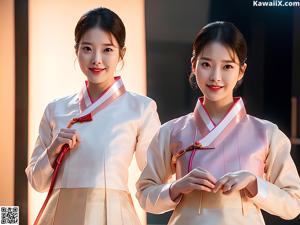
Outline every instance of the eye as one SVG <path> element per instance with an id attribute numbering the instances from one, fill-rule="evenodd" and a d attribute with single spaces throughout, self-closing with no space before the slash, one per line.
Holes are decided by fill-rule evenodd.
<path id="1" fill-rule="evenodd" d="M 207 62 L 202 62 L 201 65 L 202 67 L 206 68 L 210 67 L 210 64 Z"/>
<path id="2" fill-rule="evenodd" d="M 86 46 L 82 47 L 83 51 L 86 52 L 91 52 L 92 50 L 90 47 Z"/>
<path id="3" fill-rule="evenodd" d="M 104 52 L 112 52 L 114 50 L 111 48 L 106 48 L 105 47 Z"/>
<path id="4" fill-rule="evenodd" d="M 226 66 L 225 64 L 223 68 L 226 70 L 227 70 L 233 69 L 233 66 L 229 64 L 226 64 Z"/>

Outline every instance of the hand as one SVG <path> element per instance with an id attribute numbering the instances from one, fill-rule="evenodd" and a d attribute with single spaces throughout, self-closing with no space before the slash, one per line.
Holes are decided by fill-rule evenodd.
<path id="1" fill-rule="evenodd" d="M 241 170 L 236 172 L 229 173 L 225 175 L 217 181 L 213 190 L 214 193 L 218 192 L 221 188 L 223 194 L 229 194 L 235 191 L 239 191 L 243 189 L 246 189 L 249 193 L 246 194 L 250 195 L 255 196 L 257 192 L 257 185 L 256 176 L 251 173 L 250 172 Z"/>
<path id="2" fill-rule="evenodd" d="M 177 180 L 171 185 L 170 190 L 170 194 L 171 198 L 173 201 L 178 198 L 181 194 L 187 194 L 195 190 L 203 191 L 212 192 L 212 190 L 215 186 L 216 181 L 217 181 L 215 177 L 213 176 L 207 171 L 200 168 L 196 168 L 183 177 Z"/>
<path id="3" fill-rule="evenodd" d="M 68 144 L 71 150 L 72 149 L 76 148 L 80 140 L 80 139 L 79 135 L 75 129 L 71 129 L 67 128 L 68 129 L 60 129 L 59 133 L 57 135 L 54 139 L 53 141 L 47 149 L 47 153 L 51 164 L 53 167 L 56 158 L 59 154 L 61 150 L 61 148 L 64 144 Z"/>

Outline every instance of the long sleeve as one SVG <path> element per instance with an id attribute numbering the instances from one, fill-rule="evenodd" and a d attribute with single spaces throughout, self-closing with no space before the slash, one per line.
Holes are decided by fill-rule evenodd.
<path id="1" fill-rule="evenodd" d="M 138 133 L 136 148 L 135 154 L 137 163 L 139 167 L 140 171 L 141 170 L 145 167 L 146 163 L 146 156 L 147 150 L 152 139 L 156 132 L 158 131 L 161 124 L 159 118 L 157 111 L 157 106 L 156 104 L 152 99 L 145 111 L 140 123 L 140 127 Z"/>
<path id="2" fill-rule="evenodd" d="M 276 215 L 284 219 L 294 219 L 300 212 L 300 181 L 297 169 L 290 154 L 291 146 L 289 139 L 275 125 L 267 132 L 270 132 L 270 141 L 269 152 L 266 161 L 266 180 L 257 177 L 258 194 L 254 197 L 250 199 L 260 208 L 271 214 Z"/>
<path id="3" fill-rule="evenodd" d="M 46 192 L 50 185 L 51 176 L 53 172 L 53 169 L 49 161 L 46 149 L 50 144 L 52 140 L 52 131 L 49 116 L 50 118 L 50 103 L 46 108 L 40 123 L 39 130 L 39 135 L 36 141 L 34 149 L 31 158 L 27 167 L 25 171 L 29 182 L 34 189 L 39 192 Z"/>
<path id="4" fill-rule="evenodd" d="M 154 137 L 149 147 L 147 154 L 147 163 L 137 183 L 137 192 L 136 196 L 142 208 L 148 212 L 155 213 L 163 213 L 167 211 L 173 210 L 176 206 L 178 202 L 174 202 L 170 197 L 169 192 L 170 183 L 167 183 L 168 181 L 174 173 L 174 171 L 171 166 L 171 153 L 169 149 L 170 135 L 170 130 L 167 125 L 163 125 L 158 133 Z"/>

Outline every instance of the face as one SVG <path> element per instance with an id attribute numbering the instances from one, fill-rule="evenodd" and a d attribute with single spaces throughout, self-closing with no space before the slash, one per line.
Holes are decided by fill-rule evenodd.
<path id="1" fill-rule="evenodd" d="M 121 60 L 119 46 L 114 36 L 106 32 L 99 28 L 91 28 L 85 32 L 80 41 L 79 46 L 76 52 L 81 70 L 87 77 L 88 81 L 92 83 L 97 84 L 114 80 L 114 75 L 118 64 Z"/>
<path id="2" fill-rule="evenodd" d="M 205 99 L 215 102 L 225 100 L 232 100 L 233 96 L 233 90 L 238 80 L 242 79 L 246 68 L 246 64 L 241 66 L 237 55 L 220 43 L 216 42 L 212 42 L 206 46 L 199 55 L 197 59 L 192 59 L 192 64 L 193 72 L 196 76 L 196 79 L 198 86 L 204 95 Z"/>

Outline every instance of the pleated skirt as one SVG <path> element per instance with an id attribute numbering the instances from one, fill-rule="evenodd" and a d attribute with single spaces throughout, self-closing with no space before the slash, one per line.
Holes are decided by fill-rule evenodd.
<path id="1" fill-rule="evenodd" d="M 235 192 L 229 195 L 225 195 L 220 192 L 216 193 L 212 193 L 201 191 L 194 191 L 189 194 L 184 195 L 182 199 L 175 209 L 169 221 L 168 225 L 238 225 L 265 225 L 265 223 L 262 215 L 260 209 L 255 206 L 251 201 L 251 199 L 247 199 L 244 195 L 239 192 Z"/>
<path id="2" fill-rule="evenodd" d="M 141 224 L 135 210 L 130 194 L 126 191 L 107 189 L 108 190 L 97 188 L 63 188 L 59 189 L 55 189 L 47 205 L 39 222 L 39 225 L 124 225 L 141 225 Z"/>

